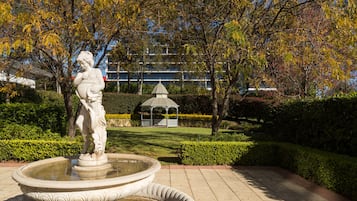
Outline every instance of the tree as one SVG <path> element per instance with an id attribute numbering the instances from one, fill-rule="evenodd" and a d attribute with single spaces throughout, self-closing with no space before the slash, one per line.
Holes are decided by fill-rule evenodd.
<path id="1" fill-rule="evenodd" d="M 353 3 L 346 4 L 346 1 L 332 3 L 327 1 L 318 2 L 316 1 L 308 7 L 303 7 L 294 15 L 288 28 L 281 32 L 275 33 L 272 37 L 274 42 L 269 44 L 269 67 L 267 71 L 272 77 L 276 85 L 287 95 L 296 95 L 303 98 L 307 96 L 325 95 L 327 92 L 337 88 L 342 83 L 347 83 L 356 67 L 354 64 L 356 60 L 356 38 L 354 33 L 356 32 L 356 9 Z"/>
<path id="2" fill-rule="evenodd" d="M 329 34 L 326 38 L 326 42 L 332 47 L 330 51 L 325 51 L 326 56 L 329 62 L 327 65 L 331 68 L 331 74 L 334 79 L 332 81 L 330 85 L 326 85 L 331 89 L 336 88 L 342 83 L 345 85 L 343 90 L 347 90 L 349 81 L 356 72 L 357 68 L 356 64 L 357 60 L 357 38 L 356 34 L 357 30 L 357 6 L 355 1 L 347 0 L 339 0 L 332 3 L 327 1 L 322 4 L 322 7 L 324 11 L 326 18 L 330 24 Z"/>
<path id="3" fill-rule="evenodd" d="M 9 66 L 13 65 L 8 61 L 9 62 L 4 61 L 0 61 L 0 69 L 5 77 L 5 79 L 4 81 L 0 81 L 0 93 L 6 94 L 5 95 L 5 100 L 9 105 L 11 98 L 12 98 L 18 95 L 18 93 L 16 90 L 16 83 L 11 83 L 10 81 L 11 77 Z"/>
<path id="4" fill-rule="evenodd" d="M 321 8 L 317 3 L 315 3 L 308 7 L 303 7 L 291 17 L 291 22 L 285 30 L 276 33 L 271 36 L 272 41 L 269 45 L 269 60 L 270 64 L 267 71 L 272 77 L 276 86 L 285 94 L 292 95 L 297 95 L 301 97 L 310 96 L 314 96 L 319 88 L 326 85 L 326 76 L 321 75 L 321 72 L 326 72 L 325 63 L 321 62 L 324 56 L 323 55 L 322 50 L 331 48 L 324 43 L 324 39 L 328 33 L 328 26 Z"/>
<path id="5" fill-rule="evenodd" d="M 10 103 L 10 99 L 18 95 L 18 93 L 16 90 L 16 83 L 11 83 L 10 80 L 13 76 L 20 76 L 24 73 L 22 71 L 23 69 L 18 66 L 22 64 L 21 61 L 25 58 L 27 53 L 31 51 L 31 47 L 28 42 L 23 41 L 21 37 L 19 38 L 15 38 L 11 37 L 17 32 L 13 29 L 14 25 L 12 22 L 14 21 L 15 17 L 12 11 L 12 6 L 11 8 L 12 1 L 5 2 L 0 2 L 0 24 L 1 30 L 0 37 L 0 56 L 1 54 L 0 63 L 0 70 L 4 73 L 5 77 L 5 81 L 0 83 L 0 92 L 5 94 L 6 103 Z M 18 71 L 15 69 L 19 69 Z"/>
<path id="6" fill-rule="evenodd" d="M 140 9 L 140 2 L 136 1 L 105 0 L 87 1 L 65 0 L 67 1 L 44 1 L 18 0 L 0 4 L 2 10 L 7 11 L 1 15 L 10 16 L 1 19 L 0 23 L 5 24 L 10 24 L 12 28 L 10 30 L 12 35 L 2 35 L 0 39 L 4 42 L 1 45 L 2 56 L 7 57 L 13 52 L 19 49 L 24 49 L 29 55 L 27 59 L 31 62 L 39 61 L 41 67 L 51 72 L 59 83 L 64 100 L 67 115 L 68 129 L 68 133 L 71 137 L 75 135 L 75 119 L 73 109 L 73 103 L 71 97 L 73 93 L 72 80 L 73 73 L 77 70 L 75 59 L 81 50 L 89 50 L 95 55 L 96 59 L 95 67 L 100 67 L 103 63 L 106 53 L 118 36 L 125 34 L 137 24 Z"/>
<path id="7" fill-rule="evenodd" d="M 239 82 L 243 78 L 254 85 L 264 78 L 261 71 L 266 66 L 265 49 L 273 32 L 283 28 L 290 21 L 286 21 L 294 10 L 298 9 L 302 5 L 308 4 L 311 1 L 255 1 L 245 0 L 241 1 L 235 0 L 201 1 L 186 0 L 180 1 L 170 2 L 161 13 L 166 18 L 165 22 L 160 23 L 163 28 L 175 38 L 178 38 L 186 48 L 187 55 L 193 55 L 202 65 L 201 72 L 208 72 L 211 81 L 212 111 L 212 135 L 217 134 L 222 120 L 225 116 L 228 106 L 230 96 Z M 162 4 L 167 3 L 164 0 Z"/>

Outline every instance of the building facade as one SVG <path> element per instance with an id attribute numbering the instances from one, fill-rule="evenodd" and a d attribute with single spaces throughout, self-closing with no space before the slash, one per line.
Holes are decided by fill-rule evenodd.
<path id="1" fill-rule="evenodd" d="M 160 46 L 160 52 L 155 47 L 155 52 L 148 48 L 140 56 L 136 55 L 131 55 L 134 57 L 136 56 L 135 60 L 129 64 L 127 62 L 119 61 L 109 53 L 108 58 L 106 72 L 106 82 L 115 82 L 119 86 L 123 84 L 131 82 L 134 83 L 140 81 L 145 84 L 156 84 L 161 81 L 164 84 L 174 83 L 179 85 L 183 85 L 186 83 L 194 84 L 210 90 L 210 81 L 208 73 L 197 73 L 197 71 L 192 70 L 192 66 L 188 66 L 188 62 L 185 62 L 184 60 L 175 50 L 164 45 L 165 46 Z"/>

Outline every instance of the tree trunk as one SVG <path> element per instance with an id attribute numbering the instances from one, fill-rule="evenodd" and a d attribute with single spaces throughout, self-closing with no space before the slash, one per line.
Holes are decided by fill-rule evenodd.
<path id="1" fill-rule="evenodd" d="M 127 82 L 128 88 L 127 89 L 127 93 L 131 93 L 131 74 L 129 70 L 127 71 L 128 75 L 127 73 L 128 77 Z"/>
<path id="2" fill-rule="evenodd" d="M 143 68 L 141 68 L 140 76 L 140 80 L 138 84 L 138 93 L 136 94 L 141 95 L 143 94 L 143 78 L 144 80 L 143 76 L 144 78 L 143 72 Z"/>
<path id="3" fill-rule="evenodd" d="M 70 82 L 66 81 L 65 82 L 61 84 L 62 88 L 63 98 L 64 96 L 64 101 L 67 117 L 68 135 L 68 136 L 73 137 L 75 137 L 75 128 L 76 130 L 75 123 L 75 118 L 73 112 L 72 92 L 72 88 Z"/>
<path id="4" fill-rule="evenodd" d="M 211 135 L 217 135 L 218 133 L 219 128 L 218 113 L 218 103 L 217 90 L 215 73 L 214 64 L 213 65 L 210 61 L 207 65 L 209 65 L 210 71 L 211 86 L 212 88 L 211 92 L 212 98 L 212 112 L 211 131 Z"/>

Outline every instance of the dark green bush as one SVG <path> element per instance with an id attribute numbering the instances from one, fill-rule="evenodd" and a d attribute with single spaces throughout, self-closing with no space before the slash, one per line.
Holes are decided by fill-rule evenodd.
<path id="1" fill-rule="evenodd" d="M 270 121 L 272 117 L 271 116 L 275 108 L 275 107 L 278 103 L 278 101 L 274 99 L 268 99 L 260 97 L 247 97 L 243 99 L 239 97 L 233 97 L 229 106 L 228 115 L 229 118 L 233 120 L 246 119 L 257 119 L 258 121 L 262 120 L 266 121 Z"/>
<path id="2" fill-rule="evenodd" d="M 268 143 L 240 142 L 183 142 L 181 149 L 180 157 L 183 164 L 196 165 L 221 165 L 225 164 L 230 165 L 274 165 L 276 161 L 271 159 L 274 159 L 276 150 L 272 148 L 274 144 Z"/>
<path id="3" fill-rule="evenodd" d="M 286 143 L 260 142 L 255 143 L 251 142 L 183 142 L 182 144 L 180 157 L 183 164 L 196 165 L 219 165 L 223 164 L 234 165 L 261 165 L 278 166 L 289 170 L 305 178 L 354 200 L 357 200 L 357 170 L 357 158 L 334 154 L 300 146 Z"/>
<path id="4" fill-rule="evenodd" d="M 13 123 L 8 123 L 10 124 L 3 124 L 0 128 L 0 140 L 22 139 L 49 139 L 56 140 L 61 139 L 61 135 L 57 133 L 53 133 L 49 130 L 47 130 L 43 131 L 40 127 L 31 125 L 21 125 Z"/>
<path id="5" fill-rule="evenodd" d="M 140 106 L 143 102 L 153 96 L 149 95 L 145 95 L 141 96 L 135 94 L 109 93 L 104 93 L 103 98 L 103 105 L 106 111 L 106 113 L 111 114 L 133 114 L 138 113 L 139 110 L 140 112 Z"/>
<path id="6" fill-rule="evenodd" d="M 65 111 L 63 106 L 57 105 L 40 104 L 26 103 L 16 103 L 12 104 L 0 104 L 0 121 L 4 124 L 12 123 L 21 124 L 35 125 L 40 127 L 41 129 L 46 130 L 50 129 L 53 132 L 57 132 L 63 134 L 65 133 Z"/>
<path id="7" fill-rule="evenodd" d="M 211 97 L 206 95 L 170 95 L 170 98 L 174 101 L 180 106 L 179 108 L 179 112 L 185 114 L 212 114 Z"/>
<path id="8" fill-rule="evenodd" d="M 352 199 L 353 200 L 357 200 L 357 186 L 355 185 L 357 181 L 357 159 L 353 157 L 349 157 L 344 155 L 340 155 L 309 148 L 288 144 L 284 144 L 280 143 L 277 155 L 279 158 L 279 166 L 287 169 L 307 179 Z"/>
<path id="9" fill-rule="evenodd" d="M 71 156 L 78 155 L 80 152 L 82 143 L 80 143 L 77 141 L 56 141 L 34 140 L 0 140 L 0 161 L 4 160 L 6 161 L 10 160 L 25 161 L 34 161 L 53 157 L 62 156 Z"/>
<path id="10" fill-rule="evenodd" d="M 271 119 L 271 124 L 264 125 L 265 132 L 271 134 L 275 140 L 289 142 L 336 153 L 344 154 L 352 156 L 357 156 L 357 97 L 349 97 L 347 98 L 332 98 L 320 100 L 306 101 L 296 101 L 283 104 L 277 107 Z"/>

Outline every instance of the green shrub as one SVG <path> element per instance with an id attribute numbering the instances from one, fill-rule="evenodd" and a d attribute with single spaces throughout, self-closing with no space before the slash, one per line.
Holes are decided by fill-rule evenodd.
<path id="1" fill-rule="evenodd" d="M 59 105 L 38 104 L 28 103 L 16 103 L 12 104 L 0 104 L 0 121 L 4 124 L 9 123 L 24 124 L 35 125 L 41 127 L 44 131 L 49 129 L 53 132 L 57 132 L 63 134 L 65 133 L 65 110 L 63 106 Z"/>
<path id="2" fill-rule="evenodd" d="M 50 139 L 54 140 L 61 139 L 61 135 L 57 133 L 53 133 L 49 130 L 43 131 L 40 127 L 31 125 L 21 125 L 13 123 L 8 123 L 10 124 L 5 124 L 0 127 L 0 140 L 22 139 Z"/>
<path id="3" fill-rule="evenodd" d="M 33 140 L 0 140 L 0 161 L 5 160 L 30 161 L 34 161 L 53 157 L 62 156 L 71 156 L 78 155 L 80 152 L 82 143 L 80 143 L 77 141 L 64 141 L 66 140 L 57 141 Z"/>
<path id="4" fill-rule="evenodd" d="M 239 97 L 233 96 L 229 105 L 228 116 L 229 118 L 234 120 L 245 119 L 255 119 L 259 121 L 262 120 L 269 122 L 271 120 L 273 111 L 274 111 L 276 105 L 278 105 L 278 101 L 274 99 L 270 98 L 269 99 L 260 97 L 247 97 L 243 99 Z"/>
<path id="5" fill-rule="evenodd" d="M 179 113 L 188 114 L 212 114 L 211 97 L 212 96 L 206 95 L 170 95 L 169 97 L 179 105 Z"/>
<path id="6" fill-rule="evenodd" d="M 251 142 L 182 142 L 180 158 L 183 164 L 194 165 L 220 165 L 224 164 L 233 165 L 261 165 L 278 166 L 289 170 L 307 179 L 354 200 L 357 200 L 357 170 L 357 158 L 340 155 L 286 143 L 268 142 L 259 142 L 255 143 Z"/>
<path id="7" fill-rule="evenodd" d="M 274 165 L 274 157 L 276 152 L 271 143 L 264 143 L 242 142 L 183 142 L 181 149 L 180 157 L 183 164 L 196 165 L 221 165 L 225 164 L 232 165 Z"/>
<path id="8" fill-rule="evenodd" d="M 121 94 L 115 93 L 104 93 L 103 98 L 103 105 L 105 109 L 108 114 L 131 114 L 138 113 L 139 110 L 140 112 L 140 106 L 143 102 L 153 96 L 149 95 L 144 95 L 140 96 L 135 94 L 125 94 L 119 93 Z"/>
<path id="9" fill-rule="evenodd" d="M 351 97 L 331 98 L 319 100 L 294 101 L 283 104 L 277 107 L 271 120 L 271 124 L 264 125 L 265 132 L 270 134 L 275 140 L 289 142 L 300 145 L 307 146 L 331 152 L 353 156 L 357 156 L 357 117 L 356 113 L 357 109 L 357 96 Z"/>
<path id="10" fill-rule="evenodd" d="M 357 200 L 357 186 L 355 185 L 357 182 L 357 158 L 325 152 L 314 149 L 293 145 L 280 143 L 277 155 L 279 158 L 279 166 L 287 169 L 307 179 L 352 199 L 353 200 Z"/>

